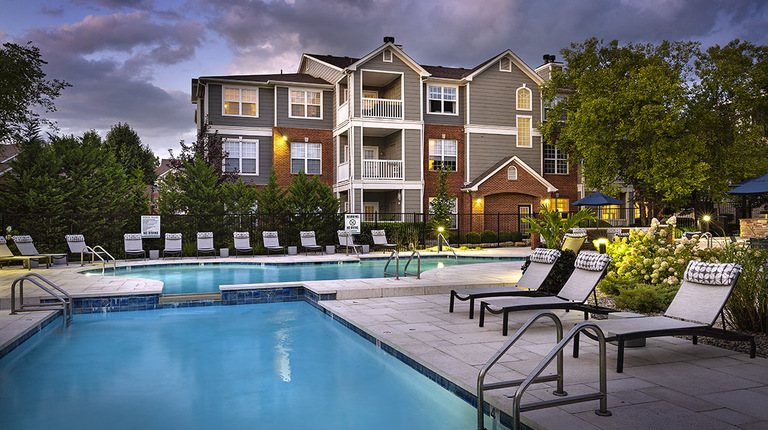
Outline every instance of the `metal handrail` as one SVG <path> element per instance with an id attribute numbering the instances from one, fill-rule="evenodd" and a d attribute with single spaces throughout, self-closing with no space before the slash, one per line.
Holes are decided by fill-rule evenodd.
<path id="1" fill-rule="evenodd" d="M 438 233 L 438 254 L 441 250 L 441 247 L 442 243 L 446 243 L 445 244 L 453 254 L 456 259 L 458 259 L 458 257 L 455 251 L 450 245 L 447 240 L 442 233 Z M 442 238 L 442 242 L 440 241 Z"/>
<path id="2" fill-rule="evenodd" d="M 86 245 L 81 250 L 81 266 L 84 266 L 84 253 L 87 249 L 91 254 L 91 260 L 89 264 L 95 264 L 95 257 L 97 257 L 101 260 L 102 266 L 102 275 L 104 274 L 107 261 L 98 253 L 100 252 L 106 254 L 109 258 L 113 264 L 113 268 L 116 272 L 116 259 L 108 252 L 102 247 L 99 244 L 92 248 Z"/>
<path id="3" fill-rule="evenodd" d="M 393 250 L 390 255 L 384 268 L 384 275 L 385 279 L 388 276 L 392 276 L 396 277 L 396 280 L 399 280 L 399 263 L 400 259 L 399 254 L 397 250 Z M 395 258 L 396 262 L 396 271 L 394 274 L 390 272 L 387 271 L 389 265 L 393 257 Z"/>
<path id="4" fill-rule="evenodd" d="M 562 325 L 558 317 L 550 311 L 544 311 L 538 313 L 519 329 L 515 335 L 488 361 L 478 376 L 478 430 L 484 430 L 483 421 L 483 391 L 489 389 L 504 388 L 512 386 L 519 386 L 514 394 L 513 413 L 513 430 L 520 430 L 520 416 L 521 412 L 594 400 L 600 400 L 600 408 L 594 412 L 601 416 L 610 416 L 611 412 L 607 408 L 607 395 L 606 354 L 605 337 L 601 329 L 593 322 L 589 321 L 578 324 L 563 337 L 562 332 Z M 565 397 L 567 393 L 563 390 L 563 350 L 570 340 L 579 333 L 586 330 L 590 330 L 594 332 L 599 341 L 599 392 L 579 395 L 567 398 L 536 402 L 521 406 L 522 396 L 531 384 L 543 382 L 557 381 L 557 388 L 552 394 Z M 557 330 L 558 342 L 533 371 L 525 379 L 488 384 L 483 384 L 483 380 L 488 370 L 536 320 L 545 316 L 551 318 L 555 323 Z M 557 375 L 540 376 L 543 371 L 556 357 L 557 361 Z"/>
<path id="5" fill-rule="evenodd" d="M 32 273 L 16 279 L 12 284 L 11 291 L 11 315 L 15 314 L 19 312 L 24 312 L 46 310 L 51 307 L 56 306 L 61 306 L 63 313 L 65 328 L 72 319 L 73 309 L 72 299 L 71 295 L 64 290 L 40 275 L 35 273 Z M 41 303 L 33 305 L 29 304 L 24 304 L 23 293 L 23 287 L 25 279 L 33 283 L 56 299 L 58 303 Z M 19 307 L 16 309 L 15 293 L 17 283 L 19 286 Z M 64 295 L 66 298 L 56 293 L 34 278 L 38 279 Z"/>
<path id="6" fill-rule="evenodd" d="M 707 247 L 710 248 L 712 247 L 713 235 L 709 232 L 704 232 L 700 237 L 700 239 L 707 238 Z"/>
<path id="7" fill-rule="evenodd" d="M 418 280 L 419 278 L 420 280 L 420 270 L 421 272 L 420 265 L 421 260 L 420 253 L 416 250 L 414 250 L 408 260 L 404 268 L 404 277 L 410 276 L 416 276 Z M 414 256 L 414 254 L 417 258 L 417 271 L 416 273 L 408 272 L 408 268 Z"/>

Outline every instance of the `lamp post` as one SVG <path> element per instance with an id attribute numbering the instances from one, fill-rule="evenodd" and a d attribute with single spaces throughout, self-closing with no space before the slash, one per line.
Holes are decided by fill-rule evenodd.
<path id="1" fill-rule="evenodd" d="M 442 241 L 440 240 L 443 232 L 444 231 L 444 227 L 441 226 L 437 228 L 439 233 L 438 238 L 438 253 L 442 251 Z"/>
<path id="2" fill-rule="evenodd" d="M 608 240 L 607 238 L 601 238 L 593 242 L 593 244 L 598 250 L 599 254 L 606 254 L 607 250 L 606 251 Z"/>
<path id="3" fill-rule="evenodd" d="M 711 220 L 711 219 L 710 215 L 705 215 L 702 217 L 702 221 L 706 224 L 704 224 L 704 231 L 707 232 L 709 231 L 709 223 Z"/>

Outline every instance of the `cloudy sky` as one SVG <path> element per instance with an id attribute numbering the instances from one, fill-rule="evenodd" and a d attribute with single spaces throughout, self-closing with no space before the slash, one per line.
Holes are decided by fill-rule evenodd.
<path id="1" fill-rule="evenodd" d="M 768 2 L 761 0 L 319 0 L 0 0 L 0 42 L 32 43 L 40 48 L 48 77 L 62 79 L 73 85 L 56 102 L 58 111 L 48 116 L 56 120 L 62 133 L 78 135 L 91 128 L 103 135 L 117 122 L 128 123 L 159 157 L 167 157 L 169 148 L 178 153 L 180 139 L 194 139 L 193 106 L 190 101 L 190 79 L 208 75 L 295 72 L 302 53 L 361 57 L 381 45 L 383 36 L 392 35 L 411 57 L 422 64 L 470 68 L 509 48 L 533 68 L 541 64 L 543 53 L 557 54 L 573 42 L 581 42 L 590 37 L 639 43 L 667 40 L 699 41 L 705 47 L 738 39 L 768 46 Z"/>

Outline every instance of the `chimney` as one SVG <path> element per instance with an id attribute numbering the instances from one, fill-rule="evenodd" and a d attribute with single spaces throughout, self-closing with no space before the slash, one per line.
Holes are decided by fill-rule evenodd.
<path id="1" fill-rule="evenodd" d="M 544 64 L 553 63 L 555 62 L 556 55 L 545 54 L 543 56 Z"/>
<path id="2" fill-rule="evenodd" d="M 386 43 L 390 43 L 394 44 L 395 42 L 395 38 L 392 36 L 385 36 L 383 39 L 383 41 L 386 45 Z"/>

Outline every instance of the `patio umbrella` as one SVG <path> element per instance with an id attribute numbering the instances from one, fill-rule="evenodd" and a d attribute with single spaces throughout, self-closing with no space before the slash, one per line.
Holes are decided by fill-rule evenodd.
<path id="1" fill-rule="evenodd" d="M 768 174 L 758 177 L 745 181 L 739 186 L 727 192 L 727 194 L 768 194 Z"/>
<path id="2" fill-rule="evenodd" d="M 625 202 L 611 197 L 599 192 L 596 192 L 584 198 L 570 204 L 577 206 L 584 205 L 593 206 L 616 205 L 624 205 Z"/>

